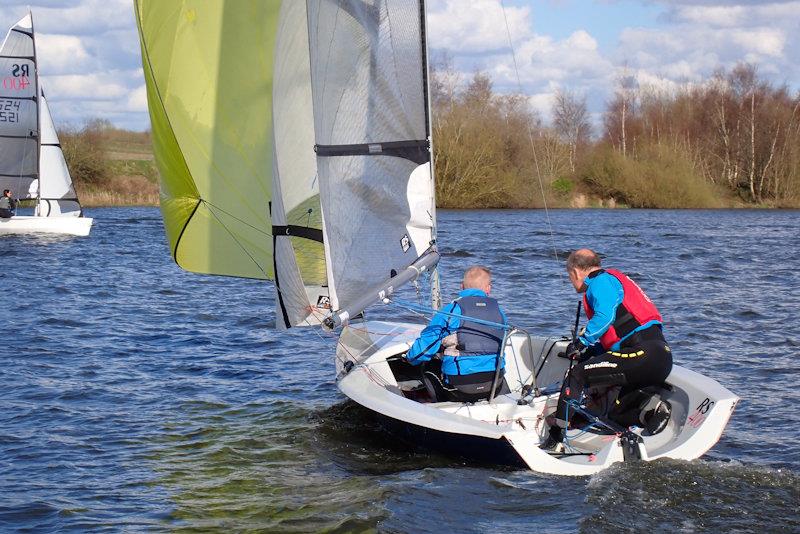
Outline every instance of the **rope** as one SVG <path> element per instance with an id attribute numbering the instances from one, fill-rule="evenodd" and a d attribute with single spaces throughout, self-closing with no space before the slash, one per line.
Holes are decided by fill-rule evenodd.
<path id="1" fill-rule="evenodd" d="M 542 196 L 543 204 L 555 260 L 558 265 L 560 263 L 553 230 L 552 224 L 549 213 L 538 157 L 533 138 L 532 126 L 528 122 L 527 131 L 535 165 L 536 173 Z M 503 14 L 508 40 L 511 51 L 513 63 L 517 81 L 518 90 L 520 94 L 524 94 L 518 67 L 515 50 L 512 39 L 505 6 L 503 0 L 501 0 L 501 7 Z M 564 274 L 562 269 L 561 279 L 564 280 Z"/>

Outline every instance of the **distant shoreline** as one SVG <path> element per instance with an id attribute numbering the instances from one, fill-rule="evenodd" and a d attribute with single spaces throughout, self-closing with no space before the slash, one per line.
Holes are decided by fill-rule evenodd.
<path id="1" fill-rule="evenodd" d="M 584 206 L 580 207 L 559 205 L 546 207 L 550 210 L 594 210 L 613 211 L 636 210 L 654 210 L 675 211 L 688 210 L 697 211 L 701 210 L 714 211 L 749 210 L 768 211 L 793 211 L 800 210 L 800 206 L 773 206 L 740 204 L 742 205 L 679 208 L 669 207 L 651 207 L 645 208 L 622 206 L 611 207 L 607 206 Z M 113 208 L 136 207 L 160 207 L 157 194 L 154 199 L 148 198 L 143 200 L 139 198 L 131 199 L 120 199 L 112 192 L 105 192 L 99 191 L 79 196 L 83 208 Z M 518 211 L 543 210 L 546 208 L 540 206 L 532 207 L 445 207 L 439 206 L 436 210 L 455 211 Z"/>
<path id="2" fill-rule="evenodd" d="M 670 158 L 679 157 L 665 149 L 651 154 L 643 149 L 637 159 L 624 156 L 610 146 L 597 146 L 575 171 L 538 173 L 530 168 L 530 159 L 517 149 L 515 164 L 503 167 L 492 160 L 476 159 L 472 154 L 459 152 L 456 146 L 447 146 L 446 140 L 453 137 L 446 132 L 439 132 L 444 140 L 437 145 L 436 164 L 436 198 L 439 209 L 469 210 L 592 209 L 800 209 L 800 192 L 785 194 L 752 202 L 744 188 L 733 190 L 721 183 L 713 183 L 693 172 L 680 174 L 681 168 Z M 160 199 L 159 171 L 155 161 L 150 133 L 119 130 L 106 121 L 96 120 L 79 130 L 62 130 L 59 134 L 78 197 L 84 207 L 158 206 Z"/>

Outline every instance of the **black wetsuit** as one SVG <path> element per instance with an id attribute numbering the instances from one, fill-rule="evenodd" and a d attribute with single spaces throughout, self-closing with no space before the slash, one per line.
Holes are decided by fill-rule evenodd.
<path id="1" fill-rule="evenodd" d="M 0 198 L 0 218 L 10 218 L 14 215 L 14 211 L 17 203 L 14 199 L 4 196 Z"/>
<path id="2" fill-rule="evenodd" d="M 671 351 L 663 336 L 660 325 L 654 325 L 644 330 L 636 332 L 621 342 L 619 351 L 608 351 L 592 357 L 574 365 L 563 385 L 557 408 L 556 419 L 561 427 L 566 427 L 565 417 L 570 420 L 575 410 L 568 410 L 567 400 L 579 400 L 584 387 L 623 386 L 620 396 L 634 389 L 663 383 L 672 370 L 672 358 Z"/>

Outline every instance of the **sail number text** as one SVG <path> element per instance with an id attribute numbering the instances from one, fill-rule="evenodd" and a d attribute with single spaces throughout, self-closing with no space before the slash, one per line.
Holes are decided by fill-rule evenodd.
<path id="1" fill-rule="evenodd" d="M 26 64 L 16 64 L 16 63 L 11 66 L 11 76 L 4 77 L 2 81 L 2 87 L 6 90 L 18 91 L 27 89 L 30 85 L 29 75 L 30 77 L 30 66 Z"/>
<path id="2" fill-rule="evenodd" d="M 18 123 L 19 121 L 20 100 L 0 99 L 0 123 Z"/>

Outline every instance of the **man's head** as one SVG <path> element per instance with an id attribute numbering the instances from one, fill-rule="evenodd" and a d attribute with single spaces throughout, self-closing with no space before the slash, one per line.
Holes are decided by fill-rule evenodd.
<path id="1" fill-rule="evenodd" d="M 489 295 L 491 290 L 491 273 L 489 269 L 483 266 L 472 266 L 465 271 L 461 286 L 464 289 L 480 289 Z"/>
<path id="2" fill-rule="evenodd" d="M 11 195 L 11 190 L 7 189 L 6 188 L 3 192 L 3 196 L 6 196 L 10 197 Z"/>
<path id="3" fill-rule="evenodd" d="M 585 248 L 573 251 L 568 257 L 566 265 L 566 269 L 572 284 L 577 292 L 582 292 L 586 290 L 585 279 L 592 272 L 599 270 L 601 267 L 601 259 L 594 251 Z"/>

